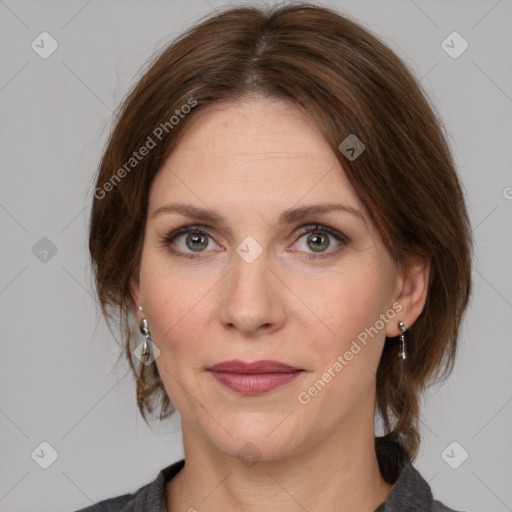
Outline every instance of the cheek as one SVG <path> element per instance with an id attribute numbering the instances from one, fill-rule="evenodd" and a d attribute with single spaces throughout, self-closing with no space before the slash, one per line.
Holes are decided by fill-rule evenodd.
<path id="1" fill-rule="evenodd" d="M 348 407 L 356 406 L 359 397 L 373 392 L 375 377 L 385 337 L 385 329 L 381 328 L 380 316 L 390 308 L 389 300 L 391 296 L 390 280 L 384 269 L 376 265 L 356 269 L 354 265 L 319 286 L 309 297 L 314 297 L 313 309 L 322 323 L 321 327 L 324 334 L 310 339 L 317 357 L 315 376 L 326 382 L 329 389 L 318 402 L 318 406 L 329 408 L 336 407 L 342 402 Z"/>
<path id="2" fill-rule="evenodd" d="M 366 328 L 373 326 L 378 318 L 389 306 L 391 291 L 386 272 L 376 266 L 363 268 L 357 268 L 353 265 L 325 279 L 317 280 L 314 286 L 310 283 L 305 283 L 300 292 L 301 297 L 309 297 L 306 302 L 328 329 L 324 329 L 326 333 L 330 333 L 333 337 L 346 339 L 355 337 Z"/>
<path id="3" fill-rule="evenodd" d="M 207 316 L 205 296 L 206 290 L 201 286 L 190 286 L 190 282 L 180 277 L 179 273 L 164 273 L 159 271 L 163 266 L 154 264 L 148 259 L 145 269 L 141 269 L 141 285 L 143 282 L 146 289 L 142 291 L 144 299 L 144 309 L 150 322 L 151 335 L 154 342 L 160 350 L 160 354 L 156 361 L 157 368 L 167 394 L 176 408 L 181 412 L 188 411 L 188 415 L 200 416 L 201 411 L 197 409 L 195 400 L 190 400 L 190 393 L 195 396 L 198 391 L 196 380 L 205 356 L 205 320 Z"/>
<path id="4" fill-rule="evenodd" d="M 153 339 L 165 356 L 180 354 L 180 357 L 198 352 L 194 341 L 201 338 L 201 332 L 204 338 L 204 322 L 201 324 L 201 318 L 206 318 L 206 310 L 208 303 L 205 297 L 209 288 L 205 283 L 191 281 L 178 272 L 167 270 L 159 259 L 148 256 L 141 268 L 141 292 L 144 302 L 144 310 L 148 318 Z M 171 357 L 166 357 L 166 364 L 175 360 Z"/>
<path id="5" fill-rule="evenodd" d="M 377 278 L 367 279 L 355 279 L 348 274 L 342 284 L 330 285 L 328 293 L 318 294 L 315 309 L 322 321 L 328 328 L 323 328 L 324 336 L 310 337 L 310 347 L 316 358 L 315 371 L 307 385 L 322 389 L 313 401 L 318 409 L 318 414 L 331 415 L 337 418 L 355 409 L 369 397 L 373 396 L 375 385 L 375 377 L 385 337 L 384 329 L 373 330 L 376 323 L 389 306 L 386 302 L 388 291 Z"/>

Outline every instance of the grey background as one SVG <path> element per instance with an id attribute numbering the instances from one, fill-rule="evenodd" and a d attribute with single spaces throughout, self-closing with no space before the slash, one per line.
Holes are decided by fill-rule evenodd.
<path id="1" fill-rule="evenodd" d="M 69 511 L 136 489 L 154 479 L 160 469 L 183 456 L 178 416 L 149 430 L 136 409 L 133 381 L 124 362 L 114 369 L 114 362 L 120 349 L 99 316 L 93 296 L 88 261 L 86 232 L 94 175 L 111 122 L 111 116 L 148 57 L 199 18 L 224 4 L 210 0 L 189 0 L 184 3 L 156 1 L 30 1 L 0 0 L 0 30 L 2 61 L 0 68 L 1 170 L 0 207 L 1 244 L 0 293 L 2 352 L 0 359 L 0 511 Z M 432 389 L 425 397 L 422 418 L 423 448 L 415 464 L 432 487 L 434 496 L 457 510 L 512 511 L 512 436 L 512 342 L 512 279 L 511 260 L 512 180 L 510 147 L 512 138 L 511 0 L 436 1 L 416 0 L 376 1 L 339 0 L 325 3 L 351 15 L 380 36 L 409 64 L 433 101 L 447 129 L 468 201 L 476 245 L 474 268 L 474 294 L 462 332 L 456 368 L 446 384 Z M 42 31 L 48 31 L 60 46 L 48 59 L 42 59 L 30 46 Z M 470 45 L 456 60 L 443 51 L 441 42 L 456 30 Z M 455 440 L 470 455 L 456 470 L 449 466 L 441 454 Z M 59 455 L 47 469 L 41 469 L 34 454 L 45 440 Z M 461 449 L 456 446 L 451 459 L 461 458 Z"/>

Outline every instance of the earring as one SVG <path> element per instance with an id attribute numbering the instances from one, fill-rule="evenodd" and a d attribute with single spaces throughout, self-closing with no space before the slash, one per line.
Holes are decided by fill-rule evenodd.
<path id="1" fill-rule="evenodd" d="M 405 336 L 405 331 L 406 331 L 404 323 L 401 320 L 399 323 L 399 327 L 401 331 L 401 333 L 399 336 L 399 341 L 401 345 L 401 349 L 399 355 L 402 365 L 404 360 L 405 361 L 406 357 Z"/>
<path id="2" fill-rule="evenodd" d="M 146 318 L 143 318 L 142 323 L 140 327 L 141 333 L 145 336 L 141 356 L 143 364 L 148 365 L 148 360 L 152 354 L 152 340 L 148 322 Z M 142 306 L 139 306 L 139 311 L 143 312 L 142 311 Z"/>

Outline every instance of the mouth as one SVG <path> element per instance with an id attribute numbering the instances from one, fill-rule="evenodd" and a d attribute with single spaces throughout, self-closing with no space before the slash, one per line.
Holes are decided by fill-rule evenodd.
<path id="1" fill-rule="evenodd" d="M 250 363 L 238 360 L 232 360 L 219 363 L 208 368 L 208 370 L 217 381 L 234 391 L 243 394 L 252 395 L 265 393 L 281 387 L 293 381 L 305 372 L 304 369 L 295 367 L 276 361 L 263 360 Z"/>

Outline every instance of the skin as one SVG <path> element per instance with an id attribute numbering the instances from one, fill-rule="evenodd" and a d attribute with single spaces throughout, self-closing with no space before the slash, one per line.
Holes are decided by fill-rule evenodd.
<path id="1" fill-rule="evenodd" d="M 151 185 L 140 275 L 132 283 L 134 310 L 140 323 L 145 315 L 150 327 L 153 341 L 161 352 L 155 362 L 169 397 L 181 415 L 186 466 L 166 487 L 168 510 L 264 511 L 373 511 L 386 499 L 391 487 L 380 474 L 374 448 L 375 376 L 386 337 L 398 336 L 400 319 L 408 329 L 422 312 L 426 298 L 429 268 L 427 261 L 413 260 L 407 269 L 398 267 L 388 253 L 366 210 L 314 121 L 292 104 L 281 100 L 251 99 L 244 102 L 216 104 L 202 111 L 189 125 L 178 145 Z M 276 360 L 306 370 L 297 379 L 271 392 L 251 396 L 237 393 L 219 383 L 206 369 L 214 363 L 237 358 L 250 362 L 262 359 Z M 357 335 L 374 324 L 396 302 L 402 308 L 306 406 L 298 401 L 298 394 L 312 386 L 351 345 Z M 309 216 L 288 225 L 276 223 L 282 210 L 324 203 L 339 203 L 359 210 L 363 217 L 335 211 Z M 158 207 L 179 201 L 223 215 L 224 223 L 205 223 L 171 212 L 152 215 Z M 197 251 L 185 232 L 165 247 L 160 240 L 178 227 L 196 224 L 208 227 L 211 235 L 205 234 L 208 245 Z M 249 264 L 235 250 L 250 235 L 262 247 L 262 253 Z M 243 456 L 249 442 L 257 448 L 256 464 L 245 464 Z M 321 229 L 328 225 L 350 239 L 345 245 Z M 327 238 L 329 246 L 320 250 L 307 238 L 316 234 Z M 299 233 L 300 226 L 321 224 L 313 235 Z M 171 251 L 198 257 L 192 260 Z M 323 254 L 328 258 L 308 259 Z"/>

